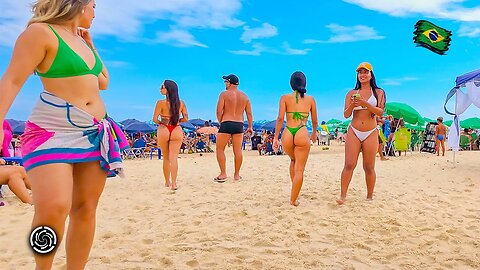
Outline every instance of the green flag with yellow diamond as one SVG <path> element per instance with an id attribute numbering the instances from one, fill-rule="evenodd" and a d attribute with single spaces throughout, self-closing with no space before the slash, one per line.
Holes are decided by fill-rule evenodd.
<path id="1" fill-rule="evenodd" d="M 438 54 L 443 55 L 449 49 L 451 38 L 452 32 L 438 26 L 430 22 L 423 20 L 421 20 L 416 23 L 415 28 L 414 35 L 414 42 L 419 46 L 424 47 Z"/>

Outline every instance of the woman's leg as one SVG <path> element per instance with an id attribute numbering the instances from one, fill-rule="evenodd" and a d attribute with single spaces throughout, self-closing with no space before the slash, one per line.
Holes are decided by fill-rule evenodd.
<path id="1" fill-rule="evenodd" d="M 73 190 L 72 205 L 69 217 L 69 223 L 66 242 L 67 268 L 68 270 L 84 269 L 87 262 L 94 238 L 96 223 L 96 211 L 98 203 L 106 182 L 107 172 L 101 169 L 99 161 L 91 161 L 93 162 L 79 163 L 74 165 L 73 172 Z"/>
<path id="2" fill-rule="evenodd" d="M 375 162 L 377 139 L 376 140 L 378 131 L 374 131 L 362 144 L 362 148 L 363 166 L 365 173 L 367 189 L 367 199 L 372 199 L 376 180 L 375 167 Z"/>
<path id="3" fill-rule="evenodd" d="M 69 164 L 47 164 L 31 169 L 28 173 L 32 186 L 32 192 L 35 211 L 32 223 L 32 229 L 41 226 L 47 226 L 51 228 L 55 231 L 57 238 L 57 247 L 59 246 L 63 238 L 65 223 L 66 219 L 71 208 L 72 200 L 73 176 L 73 165 Z M 56 249 L 54 249 L 50 254 L 42 254 L 34 253 L 37 270 L 51 269 Z"/>
<path id="4" fill-rule="evenodd" d="M 170 133 L 166 127 L 162 127 L 160 125 L 157 131 L 157 145 L 161 150 L 163 157 L 163 171 L 165 183 L 165 186 L 168 187 L 170 186 L 170 162 L 169 147 Z"/>
<path id="5" fill-rule="evenodd" d="M 345 141 L 345 160 L 344 167 L 341 174 L 341 193 L 340 197 L 337 201 L 338 204 L 342 204 L 345 202 L 346 198 L 347 191 L 352 178 L 353 172 L 356 166 L 361 147 L 361 143 L 351 128 L 348 128 Z"/>
<path id="6" fill-rule="evenodd" d="M 171 187 L 172 191 L 177 189 L 176 180 L 177 182 L 178 168 L 178 157 L 183 138 L 183 132 L 181 128 L 180 127 L 176 127 L 172 132 L 170 135 L 169 150 L 168 149 L 169 155 L 170 164 L 171 182 Z"/>
<path id="7" fill-rule="evenodd" d="M 24 203 L 33 204 L 33 200 L 29 193 L 27 189 L 32 189 L 29 182 L 24 168 L 19 166 L 11 166 L 8 165 L 0 167 L 0 184 L 6 184 L 13 193 Z"/>
<path id="8" fill-rule="evenodd" d="M 297 206 L 299 205 L 298 199 L 299 193 L 303 184 L 304 172 L 310 149 L 310 140 L 308 132 L 306 128 L 301 128 L 296 134 L 294 141 L 294 155 L 295 159 L 294 170 L 294 174 L 291 193 L 290 204 Z"/>
<path id="9" fill-rule="evenodd" d="M 291 181 L 293 185 L 294 175 L 295 158 L 294 151 L 294 146 L 293 137 L 290 132 L 286 129 L 285 129 L 282 135 L 282 145 L 283 149 L 285 152 L 290 158 L 289 175 Z"/>

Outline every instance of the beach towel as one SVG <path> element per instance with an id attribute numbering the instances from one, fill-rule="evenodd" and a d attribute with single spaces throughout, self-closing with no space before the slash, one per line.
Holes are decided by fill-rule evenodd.
<path id="1" fill-rule="evenodd" d="M 55 163 L 79 163 L 99 160 L 102 170 L 108 171 L 108 176 L 124 176 L 121 154 L 128 146 L 128 142 L 118 125 L 109 117 L 99 120 L 81 109 L 48 92 L 42 92 L 25 127 L 25 132 L 21 137 L 24 167 L 28 171 L 38 166 Z"/>

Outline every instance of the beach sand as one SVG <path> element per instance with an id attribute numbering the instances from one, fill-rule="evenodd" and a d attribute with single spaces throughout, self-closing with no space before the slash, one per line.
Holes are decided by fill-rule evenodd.
<path id="1" fill-rule="evenodd" d="M 227 153 L 228 182 L 218 183 L 211 180 L 219 173 L 214 153 L 182 155 L 179 161 L 179 188 L 175 193 L 164 187 L 161 159 L 125 161 L 127 179 L 109 179 L 99 205 L 96 236 L 87 269 L 480 269 L 480 152 L 459 152 L 456 157 L 457 163 L 453 169 L 452 151 L 443 158 L 431 154 L 415 152 L 383 162 L 376 161 L 377 182 L 373 201 L 366 201 L 366 190 L 364 176 L 360 159 L 351 183 L 346 204 L 338 207 L 335 202 L 339 195 L 340 175 L 344 160 L 343 146 L 332 145 L 329 151 L 315 145 L 308 161 L 298 209 L 289 205 L 290 185 L 287 156 L 259 156 L 257 151 L 245 151 L 241 182 L 233 182 L 233 156 L 230 148 Z M 27 241 L 34 208 L 20 203 L 5 187 L 7 206 L 0 207 L 0 269 L 34 269 L 34 263 Z M 53 269 L 66 269 L 64 241 L 59 248 Z"/>

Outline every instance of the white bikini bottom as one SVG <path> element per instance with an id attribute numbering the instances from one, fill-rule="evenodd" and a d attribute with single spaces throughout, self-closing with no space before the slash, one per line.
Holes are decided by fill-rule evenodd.
<path id="1" fill-rule="evenodd" d="M 350 127 L 353 131 L 358 139 L 362 142 L 368 138 L 370 134 L 376 130 L 378 128 L 371 129 L 373 130 L 365 131 L 360 131 L 355 128 L 351 125 L 350 126 Z"/>

